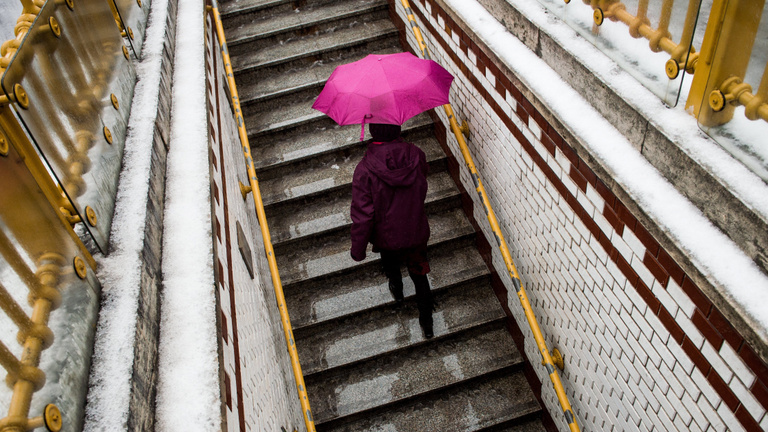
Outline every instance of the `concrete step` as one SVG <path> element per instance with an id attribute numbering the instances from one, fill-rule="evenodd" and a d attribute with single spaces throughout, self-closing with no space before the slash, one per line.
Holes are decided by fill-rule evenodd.
<path id="1" fill-rule="evenodd" d="M 371 266 L 354 273 L 354 282 L 350 284 L 352 276 L 347 273 L 312 283 L 298 284 L 286 288 L 286 302 L 294 331 L 300 330 L 326 321 L 364 312 L 395 303 L 389 291 L 387 280 L 379 267 Z M 431 274 L 427 275 L 434 293 L 459 285 L 487 278 L 490 273 L 473 243 L 461 246 L 449 248 L 439 248 L 430 255 Z M 406 271 L 402 268 L 404 287 L 404 294 L 407 301 L 411 302 L 414 297 L 414 287 Z"/>
<path id="2" fill-rule="evenodd" d="M 380 432 L 384 431 L 461 432 L 479 431 L 505 421 L 520 419 L 524 421 L 541 410 L 534 397 L 522 372 L 510 368 L 502 371 L 482 377 L 459 386 L 449 387 L 424 397 L 412 399 L 402 404 L 373 412 L 352 419 L 318 425 L 317 430 L 321 432 Z"/>
<path id="3" fill-rule="evenodd" d="M 483 376 L 501 369 L 521 365 L 522 357 L 514 347 L 514 342 L 502 322 L 495 323 L 455 334 L 439 340 L 416 346 L 412 349 L 386 355 L 346 368 L 341 368 L 332 372 L 310 377 L 306 381 L 315 420 L 317 424 L 354 415 L 382 406 L 422 396 L 448 386 L 453 386 Z"/>
<path id="4" fill-rule="evenodd" d="M 365 45 L 398 33 L 390 20 L 383 19 L 350 27 L 319 35 L 306 39 L 295 39 L 276 45 L 257 50 L 249 50 L 248 44 L 231 48 L 232 66 L 236 75 L 255 70 L 271 67 L 273 72 L 283 72 L 284 70 L 274 69 L 277 65 L 287 64 L 299 59 L 309 59 L 309 65 L 320 59 L 323 54 L 334 53 L 337 58 L 342 50 L 350 51 L 354 49 L 358 52 L 372 47 Z M 387 39 L 388 43 L 391 47 L 391 39 Z"/>
<path id="5" fill-rule="evenodd" d="M 320 4 L 311 4 L 297 9 L 273 8 L 267 13 L 261 10 L 258 14 L 248 13 L 241 13 L 228 20 L 225 29 L 229 48 L 240 50 L 239 45 L 247 44 L 249 50 L 256 50 L 273 45 L 283 45 L 287 42 L 299 39 L 307 40 L 321 34 L 332 33 L 336 30 L 360 25 L 364 23 L 388 18 L 388 6 L 386 0 L 347 0 L 349 1 Z"/>
<path id="6" fill-rule="evenodd" d="M 379 254 L 372 254 L 369 245 L 366 259 L 360 262 L 355 262 L 350 256 L 349 252 L 351 243 L 349 235 L 341 236 L 335 233 L 326 235 L 311 237 L 304 241 L 294 243 L 290 249 L 276 255 L 282 281 L 284 286 L 300 281 L 317 278 L 330 276 L 337 273 L 346 272 L 379 262 Z M 429 245 L 433 247 L 443 243 L 474 235 L 474 230 L 461 209 L 452 209 L 447 211 L 429 215 L 431 234 Z"/>
<path id="7" fill-rule="evenodd" d="M 223 22 L 227 24 L 230 20 L 236 19 L 237 15 L 260 13 L 274 13 L 281 8 L 285 10 L 293 9 L 294 0 L 225 0 L 219 2 L 220 8 L 220 14 Z"/>
<path id="8" fill-rule="evenodd" d="M 418 312 L 414 300 L 400 304 L 393 304 L 363 313 L 332 320 L 294 332 L 305 377 L 337 368 L 344 367 L 397 351 L 408 349 L 426 342 L 418 321 Z M 435 336 L 430 341 L 438 342 L 455 333 L 493 322 L 503 322 L 504 315 L 490 286 L 485 280 L 434 292 L 434 298 L 438 304 L 433 316 Z"/>
<path id="9" fill-rule="evenodd" d="M 351 187 L 345 187 L 333 193 L 325 193 L 308 198 L 290 201 L 290 205 L 282 205 L 278 214 L 268 212 L 267 217 L 273 232 L 272 241 L 277 254 L 286 247 L 295 242 L 326 233 L 342 231 L 344 235 L 348 235 L 352 223 L 350 215 Z M 458 189 L 449 174 L 444 170 L 430 174 L 428 178 L 429 188 L 426 200 L 427 211 L 443 209 L 454 207 L 459 201 L 460 197 Z"/>
<path id="10" fill-rule="evenodd" d="M 547 429 L 543 426 L 539 415 L 530 415 L 527 417 L 513 419 L 494 426 L 488 427 L 481 429 L 481 432 L 546 432 Z"/>
<path id="11" fill-rule="evenodd" d="M 320 121 L 307 127 L 298 127 L 279 134 L 269 135 L 262 135 L 251 141 L 251 150 L 254 160 L 255 168 L 260 172 L 267 169 L 282 168 L 289 164 L 308 159 L 315 156 L 359 146 L 367 145 L 370 141 L 370 135 L 366 132 L 366 140 L 362 142 L 359 139 L 361 129 L 359 125 L 339 126 L 328 117 L 323 117 Z M 410 139 L 411 133 L 422 131 L 426 129 L 431 130 L 432 121 L 427 114 L 420 114 L 407 121 L 402 127 L 404 137 Z"/>
<path id="12" fill-rule="evenodd" d="M 341 65 L 359 60 L 370 53 L 359 52 L 352 56 L 344 56 L 327 62 L 317 61 L 307 68 L 298 69 L 281 74 L 275 74 L 258 77 L 254 80 L 247 79 L 243 76 L 238 77 L 238 89 L 241 102 L 241 106 L 245 107 L 294 93 L 311 89 L 318 89 L 318 94 L 335 68 Z M 370 54 L 392 54 L 402 51 L 396 47 L 389 47 Z"/>
<path id="13" fill-rule="evenodd" d="M 259 173 L 259 181 L 264 203 L 267 208 L 275 204 L 290 200 L 300 199 L 342 188 L 351 189 L 353 172 L 367 150 L 363 147 L 359 146 L 347 150 L 323 155 L 291 165 L 290 168 L 283 168 Z M 439 144 L 434 137 L 424 137 L 412 142 L 425 152 L 431 171 L 439 171 L 439 162 L 446 158 Z M 284 176 L 284 169 L 291 169 L 291 176 Z"/>

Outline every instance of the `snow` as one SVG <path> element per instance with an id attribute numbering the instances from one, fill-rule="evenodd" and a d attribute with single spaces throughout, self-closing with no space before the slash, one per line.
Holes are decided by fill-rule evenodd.
<path id="1" fill-rule="evenodd" d="M 549 66 L 512 35 L 475 0 L 445 0 L 511 68 L 524 83 L 577 135 L 604 164 L 618 182 L 623 185 L 639 204 L 688 254 L 696 266 L 709 278 L 724 286 L 726 297 L 763 328 L 757 330 L 765 334 L 768 323 L 768 289 L 768 279 L 742 251 L 669 183 L 659 173 L 623 136 Z M 546 30 L 559 43 L 577 57 L 587 59 L 593 72 L 619 92 L 629 103 L 653 121 L 687 152 L 721 179 L 733 192 L 764 217 L 768 215 L 768 186 L 699 130 L 695 119 L 681 108 L 668 108 L 654 95 L 561 21 L 554 18 L 535 2 L 514 1 L 515 6 L 527 17 Z"/>
<path id="2" fill-rule="evenodd" d="M 209 196 L 204 65 L 203 4 L 201 0 L 184 0 L 178 6 L 177 29 L 173 84 L 170 149 L 168 155 L 162 269 L 164 282 L 162 296 L 156 427 L 159 431 L 180 429 L 205 431 L 220 430 L 220 408 Z M 85 426 L 85 431 L 125 430 L 127 426 L 141 267 L 141 255 L 144 239 L 143 222 L 146 217 L 154 126 L 158 105 L 163 46 L 168 12 L 168 0 L 153 0 L 143 51 L 143 59 L 136 66 L 139 79 L 135 90 L 111 236 L 114 249 L 108 257 L 98 257 L 98 276 L 102 284 L 103 296 L 96 338 Z"/>
<path id="3" fill-rule="evenodd" d="M 160 82 L 162 55 L 168 10 L 168 0 L 153 0 L 143 48 L 143 60 L 135 65 L 138 78 L 133 99 L 111 234 L 112 250 L 109 256 L 98 256 L 98 277 L 102 286 L 102 303 L 97 328 L 84 431 L 126 430 L 132 372 L 141 266 L 141 254 L 144 239 L 143 222 L 146 218 L 154 125 L 157 111 Z"/>
<path id="4" fill-rule="evenodd" d="M 157 431 L 213 431 L 220 430 L 220 409 L 215 287 L 213 269 L 206 103 L 205 93 L 203 0 L 186 0 L 179 3 L 173 86 L 173 104 L 167 174 L 162 272 L 164 281 L 161 310 L 158 393 L 157 398 Z"/>
<path id="5" fill-rule="evenodd" d="M 14 27 L 22 12 L 22 4 L 18 1 L 5 1 L 0 3 L 0 41 L 4 41 L 15 38 L 14 31 Z"/>

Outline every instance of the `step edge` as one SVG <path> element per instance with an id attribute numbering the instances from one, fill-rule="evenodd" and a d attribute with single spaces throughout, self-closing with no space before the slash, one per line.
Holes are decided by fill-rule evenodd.
<path id="1" fill-rule="evenodd" d="M 427 397 L 452 390 L 496 375 L 501 376 L 508 373 L 522 373 L 522 369 L 525 361 L 492 370 L 480 375 L 468 379 L 460 380 L 453 384 L 441 387 L 405 398 L 384 404 L 361 411 L 327 419 L 315 419 L 315 425 L 341 424 L 353 421 L 357 418 L 377 412 L 383 411 L 397 405 L 405 405 L 420 398 Z M 526 406 L 521 414 L 515 415 L 509 419 L 503 419 L 504 423 L 512 419 L 527 416 L 533 412 Z M 531 400 L 539 405 L 534 396 Z M 492 425 L 482 425 L 483 429 Z M 542 408 L 539 406 L 538 411 Z"/>
<path id="2" fill-rule="evenodd" d="M 303 371 L 303 375 L 305 379 L 314 380 L 319 375 L 327 373 L 336 373 L 343 369 L 355 367 L 362 363 L 375 360 L 394 353 L 397 353 L 419 347 L 424 345 L 441 341 L 460 334 L 469 332 L 482 327 L 492 327 L 497 325 L 502 326 L 506 325 L 506 316 L 499 307 L 499 316 L 488 318 L 457 327 L 449 333 L 439 335 L 435 335 L 432 339 L 421 339 L 412 343 L 381 353 L 376 354 L 346 363 L 332 366 L 325 369 L 316 370 L 309 372 Z M 517 351 L 516 347 L 512 347 Z"/>
<path id="3" fill-rule="evenodd" d="M 236 46 L 261 40 L 280 35 L 298 31 L 307 28 L 353 17 L 378 12 L 379 9 L 385 10 L 389 7 L 386 2 L 378 2 L 366 6 L 360 9 L 349 10 L 339 15 L 314 18 L 310 18 L 311 21 L 302 22 L 259 33 L 252 33 L 247 36 L 235 39 L 228 40 L 228 46 Z M 272 19 L 278 19 L 278 17 L 272 17 Z"/>
<path id="4" fill-rule="evenodd" d="M 252 64 L 243 66 L 235 65 L 233 71 L 235 76 L 247 73 L 252 73 L 261 69 L 272 67 L 291 62 L 305 57 L 309 57 L 330 52 L 342 50 L 358 44 L 360 45 L 398 34 L 397 28 L 393 26 L 377 32 L 368 33 L 363 37 L 354 38 L 332 46 L 319 48 L 308 51 L 304 51 L 300 54 L 274 59 L 268 62 Z"/>
<path id="5" fill-rule="evenodd" d="M 305 332 L 309 332 L 318 327 L 325 325 L 330 325 L 335 322 L 351 318 L 375 311 L 392 307 L 397 305 L 393 298 L 383 303 L 379 303 L 363 309 L 350 313 L 330 318 L 320 321 L 316 321 L 305 324 L 295 325 L 291 324 L 294 332 L 300 335 Z M 453 289 L 457 289 L 463 286 L 483 283 L 483 279 L 490 281 L 491 271 L 486 268 L 485 272 L 468 278 L 454 281 L 448 284 L 437 287 L 432 286 L 431 291 L 433 294 L 445 292 Z M 415 294 L 404 296 L 404 304 L 411 303 L 415 298 Z M 286 296 L 286 303 L 288 300 L 289 296 Z"/>
<path id="6" fill-rule="evenodd" d="M 307 278 L 298 278 L 293 280 L 286 278 L 282 281 L 284 288 L 300 282 L 317 281 L 333 276 L 337 276 L 345 273 L 352 272 L 370 265 L 378 265 L 380 261 L 380 258 L 376 258 L 366 261 L 357 262 L 351 266 L 320 275 Z M 440 247 L 453 242 L 457 242 L 474 237 L 477 234 L 470 224 L 467 230 L 467 232 L 445 238 L 433 243 L 428 243 L 427 247 L 428 251 L 437 247 Z"/>

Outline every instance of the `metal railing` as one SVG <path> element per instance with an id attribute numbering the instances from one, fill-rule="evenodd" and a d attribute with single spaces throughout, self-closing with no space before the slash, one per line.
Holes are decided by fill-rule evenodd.
<path id="1" fill-rule="evenodd" d="M 562 369 L 564 365 L 562 357 L 556 349 L 550 354 L 515 265 L 500 227 L 463 135 L 467 128 L 459 126 L 450 103 L 442 106 L 449 121 L 451 129 L 457 140 L 466 165 L 469 171 L 475 187 L 482 201 L 487 218 L 493 232 L 500 251 L 529 325 L 542 358 L 542 363 L 546 369 L 564 413 L 564 417 L 571 431 L 575 432 L 580 430 L 569 401 L 555 366 Z M 407 16 L 424 58 L 431 59 L 430 55 L 409 3 L 408 0 L 401 0 Z"/>
<path id="2" fill-rule="evenodd" d="M 648 17 L 649 0 L 639 0 L 635 15 L 629 12 L 625 3 L 615 0 L 582 0 L 593 9 L 594 31 L 607 20 L 624 23 L 628 28 L 630 35 L 635 38 L 643 37 L 649 40 L 649 48 L 654 52 L 664 51 L 672 57 L 665 63 L 665 73 L 670 80 L 676 79 L 682 70 L 694 76 L 686 104 L 704 127 L 710 127 L 724 124 L 732 119 L 735 108 L 740 105 L 745 107 L 745 115 L 748 119 L 768 121 L 768 68 L 763 64 L 762 76 L 758 89 L 754 92 L 751 84 L 744 82 L 750 59 L 753 55 L 764 55 L 753 50 L 766 0 L 714 0 L 710 10 L 701 10 L 701 0 L 688 0 L 680 41 L 677 43 L 671 39 L 669 27 L 675 0 L 661 0 L 659 15 L 655 29 Z M 706 28 L 699 53 L 692 45 L 698 15 L 708 15 Z"/>
<path id="3" fill-rule="evenodd" d="M 281 280 L 278 269 L 257 177 L 251 153 L 247 131 L 243 117 L 233 71 L 218 7 L 218 0 L 212 0 L 212 10 L 216 27 L 216 31 L 220 44 L 223 62 L 230 91 L 230 95 L 248 175 L 249 185 L 239 184 L 244 200 L 248 193 L 252 193 L 254 203 L 264 242 L 264 246 L 269 265 L 271 276 L 289 355 L 307 432 L 315 432 L 315 428 L 299 358 L 285 299 Z"/>
<path id="4" fill-rule="evenodd" d="M 17 346 L 0 341 L 0 363 L 7 373 L 6 382 L 11 391 L 2 395 L 8 398 L 7 415 L 0 420 L 0 432 L 20 432 L 42 427 L 52 431 L 79 429 L 82 422 L 90 360 L 99 302 L 99 283 L 95 276 L 96 263 L 83 242 L 90 241 L 103 249 L 108 239 L 119 171 L 135 79 L 128 50 L 115 23 L 120 16 L 113 0 L 81 1 L 21 0 L 22 10 L 14 28 L 14 38 L 0 45 L 0 178 L 4 184 L 0 192 L 0 306 L 4 338 L 16 331 Z"/>

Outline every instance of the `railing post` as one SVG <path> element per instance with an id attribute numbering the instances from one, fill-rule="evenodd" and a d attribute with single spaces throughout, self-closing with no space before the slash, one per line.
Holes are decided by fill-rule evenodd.
<path id="1" fill-rule="evenodd" d="M 763 9 L 766 0 L 715 0 L 710 14 L 705 33 L 700 56 L 693 79 L 689 96 L 686 105 L 687 110 L 693 109 L 693 114 L 703 126 L 716 126 L 726 123 L 733 117 L 734 105 L 728 102 L 738 98 L 740 93 L 752 91 L 750 86 L 741 82 L 747 69 Z M 710 96 L 716 99 L 712 104 L 720 110 L 713 109 L 710 103 Z"/>

